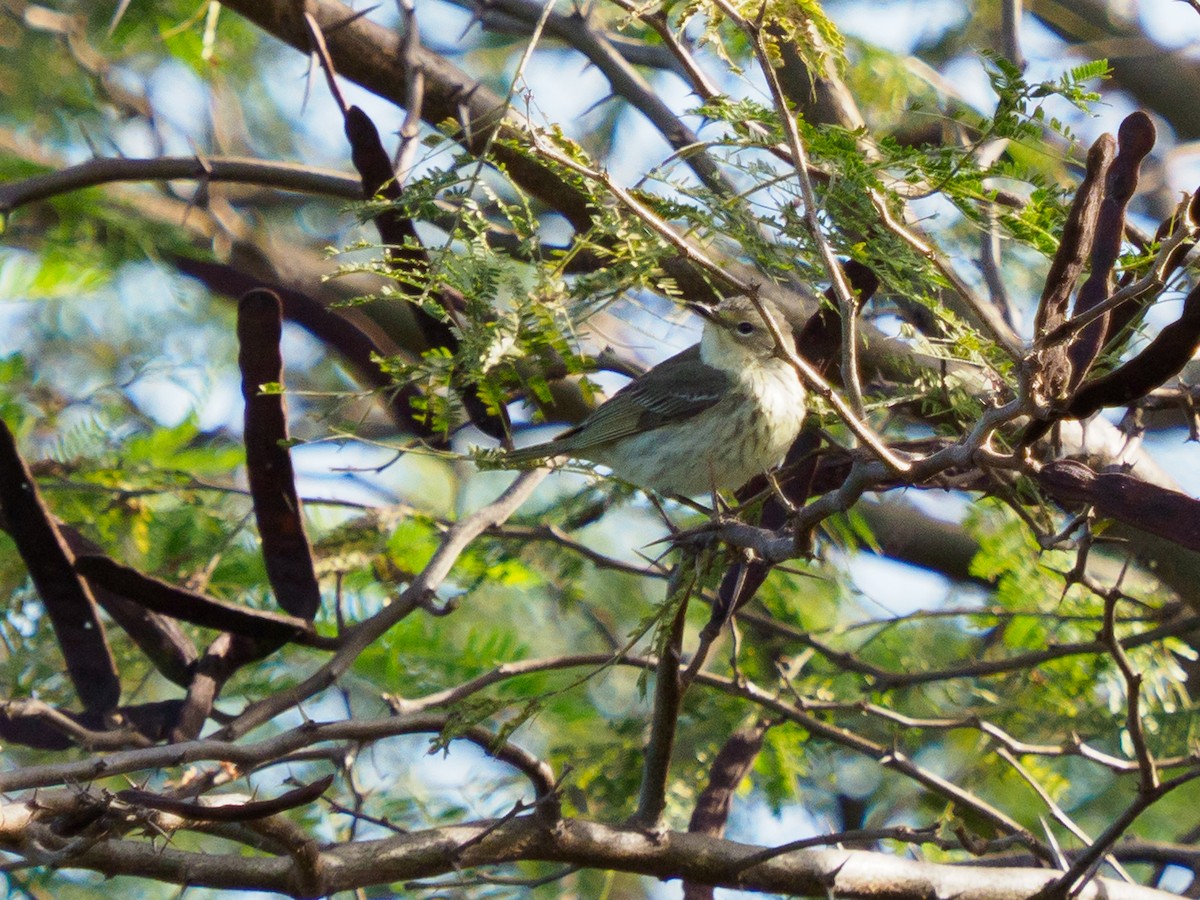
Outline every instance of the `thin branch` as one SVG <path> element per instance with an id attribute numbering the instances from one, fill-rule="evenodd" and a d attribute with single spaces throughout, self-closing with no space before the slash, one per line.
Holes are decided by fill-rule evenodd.
<path id="1" fill-rule="evenodd" d="M 1156 764 L 1147 742 L 1141 719 L 1140 705 L 1141 675 L 1134 670 L 1116 633 L 1116 607 L 1119 596 L 1114 590 L 1105 596 L 1105 613 L 1101 639 L 1106 644 L 1124 679 L 1126 688 L 1127 728 L 1137 761 L 1140 774 L 1140 792 L 1147 793 L 1154 791 L 1159 785 L 1160 781 Z"/>
<path id="2" fill-rule="evenodd" d="M 957 667 L 916 672 L 896 672 L 870 667 L 865 663 L 857 662 L 848 654 L 840 653 L 814 641 L 810 644 L 840 664 L 870 675 L 877 682 L 872 686 L 878 690 L 906 687 L 953 679 L 983 677 L 1033 669 L 1046 662 L 1071 656 L 1105 653 L 1111 646 L 1102 640 L 1096 640 L 1055 645 L 1002 659 L 973 661 Z M 1200 627 L 1200 617 L 1193 616 L 1152 628 L 1120 640 L 1122 647 L 1131 648 L 1154 643 L 1167 637 L 1181 635 Z"/>
<path id="3" fill-rule="evenodd" d="M 343 118 L 345 118 L 350 108 L 337 82 L 336 72 L 331 60 L 326 42 L 322 31 L 314 16 L 308 12 L 304 12 L 303 18 L 313 44 L 313 53 L 316 57 L 325 76 L 328 89 L 336 104 Z"/>
<path id="4" fill-rule="evenodd" d="M 545 20 L 545 32 L 560 39 L 589 60 L 607 79 L 614 94 L 622 97 L 645 116 L 675 151 L 689 151 L 682 154 L 685 162 L 705 185 L 720 196 L 735 197 L 738 192 L 708 153 L 694 150 L 702 143 L 695 132 L 682 121 L 638 71 L 615 47 L 604 32 L 592 26 L 586 8 L 577 7 L 571 16 L 552 12 Z M 543 5 L 535 0 L 492 0 L 486 3 L 457 0 L 461 4 L 475 9 L 481 21 L 487 26 L 495 10 L 511 16 L 527 26 L 533 26 L 543 14 Z"/>
<path id="5" fill-rule="evenodd" d="M 786 134 L 795 172 L 801 188 L 806 223 L 819 252 L 836 298 L 841 317 L 842 337 L 842 381 L 847 390 L 849 406 L 859 420 L 865 417 L 858 361 L 857 301 L 827 240 L 820 219 L 820 210 L 809 174 L 808 157 L 767 47 L 761 25 L 747 21 L 725 0 L 716 0 L 717 5 L 752 41 L 760 69 L 767 81 L 775 105 Z"/>
<path id="6" fill-rule="evenodd" d="M 151 159 L 99 158 L 53 172 L 0 184 L 0 214 L 6 215 L 23 206 L 85 188 L 116 182 L 139 182 L 181 180 L 209 181 L 247 184 L 350 200 L 361 199 L 361 186 L 358 178 L 335 171 L 297 164 L 236 157 L 194 157 L 164 157 Z"/>
<path id="7" fill-rule="evenodd" d="M 789 703 L 775 694 L 744 679 L 729 678 L 702 671 L 695 675 L 695 682 L 760 706 L 767 717 L 793 722 L 815 736 L 865 756 L 915 781 L 935 794 L 971 810 L 1004 833 L 1021 835 L 1023 843 L 1048 860 L 1050 852 L 1013 819 L 976 796 L 928 770 L 893 749 L 867 739 L 844 727 L 832 724 L 811 714 L 815 710 L 835 708 L 840 704 L 824 704 L 808 701 Z M 625 665 L 643 669 L 658 669 L 658 660 L 652 657 L 639 657 L 626 654 L 591 654 L 560 657 L 505 665 L 456 688 L 434 694 L 422 700 L 398 702 L 397 708 L 406 712 L 436 705 L 456 703 L 475 692 L 510 677 L 537 672 L 583 666 Z M 4 780 L 0 775 L 0 791 L 4 790 Z"/>
<path id="8" fill-rule="evenodd" d="M 1022 342 L 995 306 L 982 302 L 965 283 L 952 266 L 931 244 L 912 229 L 894 218 L 884 197 L 873 190 L 870 195 L 872 203 L 885 227 L 914 251 L 928 261 L 949 283 L 976 319 L 986 336 L 1014 360 L 1020 359 Z"/>
<path id="9" fill-rule="evenodd" d="M 805 552 L 805 544 L 800 538 L 829 516 L 847 510 L 870 488 L 895 477 L 895 472 L 884 463 L 857 458 L 840 487 L 805 506 L 794 518 L 793 531 L 789 533 L 777 532 L 736 522 L 718 522 L 702 527 L 699 531 L 716 533 L 723 540 L 735 546 L 754 550 L 765 561 L 780 562 Z M 1018 398 L 1004 405 L 986 410 L 969 434 L 954 444 L 925 457 L 905 463 L 905 479 L 908 484 L 918 484 L 952 468 L 986 465 L 998 468 L 1018 468 L 1022 462 L 1014 457 L 1002 456 L 986 447 L 994 430 L 1002 424 L 1028 414 L 1031 404 L 1027 399 Z"/>
<path id="10" fill-rule="evenodd" d="M 1093 842 L 1086 832 L 1071 819 L 1061 807 L 1053 799 L 1048 792 L 1020 762 L 1016 757 L 1005 748 L 1001 747 L 997 749 L 997 754 L 1012 766 L 1015 771 L 1020 775 L 1046 805 L 1053 817 L 1057 821 L 1086 846 L 1090 846 Z M 1110 854 L 1104 858 L 1125 882 L 1133 884 L 1134 880 L 1115 858 Z"/>
<path id="11" fill-rule="evenodd" d="M 988 290 L 991 305 L 997 309 L 1010 327 L 1014 325 L 1014 316 L 1002 275 L 1002 253 L 999 224 L 995 204 L 988 203 L 984 211 L 986 225 L 980 236 L 980 251 L 978 264 Z"/>
<path id="12" fill-rule="evenodd" d="M 398 0 L 404 32 L 403 51 L 404 56 L 403 63 L 408 76 L 408 95 L 405 102 L 406 116 L 399 130 L 400 141 L 393 167 L 397 174 L 395 179 L 401 184 L 405 184 L 414 164 L 419 147 L 421 117 L 425 90 L 425 76 L 419 59 L 420 35 L 416 14 L 414 0 Z"/>
<path id="13" fill-rule="evenodd" d="M 1094 866 L 1113 846 L 1143 812 L 1171 791 L 1200 777 L 1200 768 L 1195 768 L 1161 784 L 1147 792 L 1139 791 L 1133 802 L 1113 820 L 1107 829 L 1087 848 L 1076 857 L 1070 868 L 1060 878 L 1032 896 L 1029 900 L 1061 900 L 1061 898 L 1082 896 L 1084 890 L 1093 886 L 1098 879 L 1088 877 Z"/>
<path id="14" fill-rule="evenodd" d="M 401 735 L 441 733 L 452 723 L 450 715 L 422 713 L 417 715 L 321 723 L 309 722 L 256 743 L 241 744 L 216 738 L 208 738 L 142 749 L 120 751 L 84 760 L 28 767 L 0 773 L 0 793 L 78 783 L 135 772 L 181 766 L 203 761 L 219 761 L 234 764 L 244 772 L 285 755 L 321 743 L 339 741 L 370 743 Z M 552 799 L 557 789 L 555 776 L 549 766 L 532 754 L 509 742 L 497 740 L 497 736 L 486 728 L 476 726 L 454 733 L 453 739 L 462 739 L 476 745 L 493 757 L 521 771 L 533 784 L 539 801 Z"/>
<path id="15" fill-rule="evenodd" d="M 522 188 L 561 212 L 577 231 L 587 231 L 592 218 L 587 197 L 523 152 L 494 141 L 497 135 L 503 138 L 518 138 L 524 126 L 505 99 L 437 54 L 421 46 L 415 54 L 426 82 L 421 116 L 435 129 L 448 120 L 458 123 L 460 130 L 454 138 L 474 155 L 490 154 Z M 406 62 L 400 33 L 361 16 L 337 0 L 307 0 L 305 10 L 313 16 L 327 41 L 328 51 L 339 73 L 401 107 L 408 99 Z M 311 37 L 292 0 L 229 0 L 223 4 L 306 55 L 311 49 Z"/>
<path id="16" fill-rule="evenodd" d="M 945 838 L 937 834 L 937 827 L 913 828 L 905 825 L 885 828 L 855 829 L 828 835 L 822 835 L 796 840 L 761 852 L 742 861 L 738 866 L 748 868 L 784 854 L 814 847 L 893 840 L 916 845 L 929 844 L 944 850 L 955 850 L 968 849 L 961 840 Z M 994 843 L 1006 845 L 1011 844 L 1011 839 L 1002 839 Z"/>
<path id="17" fill-rule="evenodd" d="M 0 701 L 0 721 L 7 727 L 11 723 L 25 724 L 28 720 L 46 725 L 66 739 L 63 743 L 67 746 L 74 744 L 92 751 L 114 750 L 150 746 L 151 742 L 128 723 L 123 727 L 107 731 L 96 731 L 79 720 L 80 716 L 68 714 L 38 699 L 27 698 Z M 44 740 L 36 740 L 23 729 L 14 732 L 8 727 L 0 728 L 9 742 L 25 744 L 43 749 L 61 749 L 57 747 L 47 747 Z"/>
<path id="18" fill-rule="evenodd" d="M 660 9 L 651 9 L 644 5 L 636 4 L 627 0 L 610 0 L 628 13 L 636 15 L 656 32 L 686 75 L 689 85 L 701 100 L 708 101 L 718 96 L 720 90 L 702 70 L 689 49 L 671 28 L 666 14 Z"/>
<path id="19" fill-rule="evenodd" d="M 920 729 L 949 730 L 968 729 L 977 730 L 991 738 L 1008 751 L 1025 755 L 1052 757 L 1079 756 L 1104 767 L 1117 774 L 1128 774 L 1138 771 L 1137 762 L 1119 758 L 1095 749 L 1074 736 L 1069 743 L 1061 746 L 1028 744 L 1013 737 L 994 724 L 974 716 L 952 719 L 938 719 L 910 717 L 872 703 L 848 704 L 869 715 L 885 719 L 907 728 Z M 1161 768 L 1196 765 L 1197 757 L 1189 755 L 1159 762 Z"/>
<path id="20" fill-rule="evenodd" d="M 447 531 L 429 563 L 399 596 L 372 617 L 361 622 L 343 636 L 341 649 L 322 667 L 298 684 L 251 705 L 233 722 L 217 732 L 217 736 L 231 740 L 270 720 L 279 714 L 313 696 L 336 682 L 350 667 L 362 652 L 391 628 L 425 603 L 449 573 L 457 559 L 477 536 L 488 528 L 505 521 L 531 494 L 548 473 L 547 469 L 537 469 L 520 474 L 496 500 L 455 524 Z"/>
<path id="21" fill-rule="evenodd" d="M 1020 70 L 1025 70 L 1026 62 L 1021 48 L 1020 29 L 1023 5 L 1022 0 L 1002 0 L 1001 7 L 1001 51 L 1007 60 Z"/>
<path id="22" fill-rule="evenodd" d="M 599 568 L 640 577 L 663 579 L 669 577 L 663 565 L 653 562 L 646 565 L 635 565 L 606 555 L 572 538 L 556 525 L 547 523 L 533 526 L 505 524 L 492 527 L 486 532 L 489 536 L 506 541 L 511 540 L 526 544 L 533 542 L 547 542 L 580 556 Z"/>

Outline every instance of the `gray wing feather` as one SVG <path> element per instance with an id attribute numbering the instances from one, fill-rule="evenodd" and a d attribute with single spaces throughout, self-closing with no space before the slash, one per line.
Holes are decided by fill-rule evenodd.
<path id="1" fill-rule="evenodd" d="M 507 461 L 519 463 L 535 461 L 558 455 L 578 454 L 586 458 L 588 449 L 636 434 L 656 429 L 668 423 L 686 420 L 714 406 L 729 388 L 730 380 L 727 374 L 702 362 L 699 345 L 695 345 L 661 363 L 624 387 L 580 424 L 548 442 L 513 451 L 506 455 Z"/>
<path id="2" fill-rule="evenodd" d="M 730 379 L 727 373 L 701 362 L 698 344 L 664 361 L 619 391 L 581 424 L 550 442 L 549 448 L 557 447 L 557 452 L 575 452 L 691 418 L 714 406 L 729 388 Z"/>

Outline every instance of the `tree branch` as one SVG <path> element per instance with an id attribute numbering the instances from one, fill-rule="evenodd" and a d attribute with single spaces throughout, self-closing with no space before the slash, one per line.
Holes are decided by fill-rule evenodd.
<path id="1" fill-rule="evenodd" d="M 801 849 L 742 868 L 745 862 L 768 848 L 676 831 L 653 834 L 574 819 L 562 820 L 550 829 L 531 816 L 504 821 L 464 824 L 323 849 L 319 852 L 323 894 L 430 877 L 480 866 L 521 861 L 547 861 L 741 889 L 811 896 L 833 896 L 847 900 L 913 900 L 933 896 L 952 896 L 960 900 L 1024 900 L 1057 878 L 1053 871 L 1038 869 L 966 867 L 929 863 L 866 851 L 831 849 Z M 239 854 L 205 854 L 125 840 L 85 844 L 64 861 L 69 867 L 90 869 L 111 876 L 125 874 L 149 876 L 168 883 L 227 889 L 271 891 L 302 896 L 296 863 L 287 857 L 249 857 Z M 1079 900 L 1169 900 L 1174 894 L 1097 878 L 1082 888 Z M 28 817 L 4 816 L 0 842 L 16 849 L 23 842 Z"/>

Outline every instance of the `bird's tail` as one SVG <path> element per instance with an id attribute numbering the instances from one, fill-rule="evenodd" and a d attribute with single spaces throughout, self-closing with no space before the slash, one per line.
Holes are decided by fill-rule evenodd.
<path id="1" fill-rule="evenodd" d="M 551 442 L 547 442 L 513 450 L 503 454 L 499 459 L 506 464 L 510 463 L 518 465 L 522 465 L 534 462 L 539 462 L 561 454 L 563 450 Z"/>

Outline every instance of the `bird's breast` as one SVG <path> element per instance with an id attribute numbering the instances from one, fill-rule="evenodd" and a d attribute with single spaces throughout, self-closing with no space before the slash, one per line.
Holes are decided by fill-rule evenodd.
<path id="1" fill-rule="evenodd" d="M 794 370 L 782 360 L 770 360 L 773 364 L 750 365 L 736 374 L 728 392 L 720 401 L 696 416 L 589 450 L 589 458 L 610 467 L 619 478 L 665 493 L 689 496 L 705 495 L 715 489 L 734 489 L 778 463 L 798 434 L 805 416 L 805 392 Z"/>
<path id="2" fill-rule="evenodd" d="M 806 415 L 806 392 L 795 370 L 784 360 L 773 358 L 762 364 L 749 367 L 742 374 L 746 395 L 753 397 L 756 408 L 751 427 L 758 450 L 755 456 L 759 467 L 755 474 L 779 462 L 799 433 Z"/>

